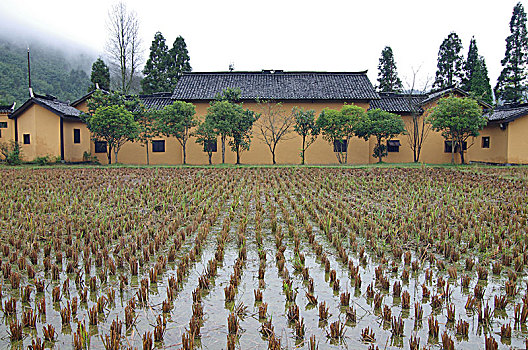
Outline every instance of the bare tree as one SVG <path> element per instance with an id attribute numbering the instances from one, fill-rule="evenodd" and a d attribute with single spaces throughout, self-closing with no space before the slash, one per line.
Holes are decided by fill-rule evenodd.
<path id="1" fill-rule="evenodd" d="M 429 76 L 425 82 L 423 88 L 416 93 L 417 89 L 417 78 L 419 69 L 412 68 L 412 77 L 411 81 L 407 86 L 406 101 L 409 107 L 411 119 L 404 119 L 405 127 L 407 134 L 408 143 L 413 152 L 413 160 L 415 163 L 419 162 L 421 152 L 424 142 L 428 136 L 432 126 L 426 122 L 421 106 L 421 102 L 429 87 Z"/>
<path id="2" fill-rule="evenodd" d="M 272 155 L 272 160 L 273 164 L 276 164 L 276 147 L 280 141 L 291 139 L 293 130 L 292 126 L 295 122 L 294 114 L 286 111 L 283 107 L 281 103 L 275 103 L 271 101 L 257 101 L 257 111 L 260 115 L 256 125 L 260 133 L 257 134 L 257 138 L 265 142 L 269 149 Z"/>
<path id="3" fill-rule="evenodd" d="M 106 45 L 106 51 L 113 72 L 118 78 L 117 86 L 120 91 L 127 94 L 138 80 L 136 76 L 142 61 L 141 39 L 139 33 L 139 21 L 136 12 L 127 10 L 126 6 L 122 1 L 111 8 L 108 14 L 107 28 L 109 36 Z"/>

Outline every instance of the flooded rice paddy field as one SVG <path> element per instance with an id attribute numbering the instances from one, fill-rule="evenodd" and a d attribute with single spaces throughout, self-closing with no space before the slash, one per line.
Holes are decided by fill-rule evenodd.
<path id="1" fill-rule="evenodd" d="M 528 199 L 527 168 L 466 170 L 433 168 L 413 169 L 379 168 L 363 169 L 271 168 L 205 169 L 201 168 L 93 169 L 26 169 L 0 170 L 3 181 L 0 196 L 1 315 L 0 348 L 149 349 L 153 348 L 188 349 L 382 349 L 525 348 L 528 336 L 527 233 Z"/>

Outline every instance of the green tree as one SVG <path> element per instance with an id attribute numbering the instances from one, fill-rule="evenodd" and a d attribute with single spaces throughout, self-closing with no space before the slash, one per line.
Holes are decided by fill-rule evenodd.
<path id="1" fill-rule="evenodd" d="M 216 142 L 218 134 L 216 132 L 213 126 L 206 120 L 197 125 L 196 129 L 192 132 L 192 136 L 196 137 L 196 143 L 202 145 L 204 149 L 208 155 L 209 164 L 212 165 L 212 157 L 213 149 L 209 145 L 214 142 Z"/>
<path id="2" fill-rule="evenodd" d="M 94 114 L 86 119 L 87 126 L 93 135 L 94 139 L 106 141 L 107 145 L 107 150 L 108 164 L 112 163 L 111 155 L 113 150 L 116 164 L 118 161 L 118 153 L 123 144 L 129 141 L 133 141 L 138 135 L 140 131 L 139 125 L 134 119 L 134 115 L 123 106 L 119 105 L 109 105 L 111 106 L 99 107 Z"/>
<path id="3" fill-rule="evenodd" d="M 225 146 L 227 138 L 230 134 L 232 126 L 232 122 L 235 118 L 235 116 L 239 111 L 236 106 L 235 101 L 239 100 L 241 92 L 239 88 L 229 88 L 224 90 L 221 94 L 217 94 L 216 99 L 212 101 L 205 117 L 207 122 L 212 125 L 215 131 L 221 137 L 222 159 L 222 163 L 225 163 Z"/>
<path id="4" fill-rule="evenodd" d="M 130 112 L 135 116 L 142 113 L 141 102 L 137 96 L 127 96 L 119 92 L 112 92 L 97 90 L 91 96 L 87 103 L 88 113 L 82 113 L 80 118 L 85 118 L 90 117 L 94 115 L 96 110 L 102 107 L 115 106 L 122 106 Z"/>
<path id="5" fill-rule="evenodd" d="M 91 84 L 88 90 L 88 92 L 92 91 L 96 89 L 96 84 L 100 87 L 98 88 L 108 91 L 110 90 L 110 73 L 109 68 L 101 58 L 98 58 L 92 65 L 91 77 L 90 78 Z"/>
<path id="6" fill-rule="evenodd" d="M 464 78 L 462 81 L 462 89 L 470 93 L 472 96 L 489 104 L 493 102 L 492 90 L 491 87 L 486 64 L 484 58 L 478 54 L 478 50 L 475 38 L 472 36 L 469 47 L 468 55 L 464 67 Z"/>
<path id="7" fill-rule="evenodd" d="M 141 81 L 142 90 L 146 94 L 151 94 L 157 92 L 162 92 L 169 91 L 171 86 L 168 75 L 169 63 L 169 51 L 164 38 L 161 32 L 156 32 L 150 48 L 150 54 L 143 70 L 144 77 Z"/>
<path id="8" fill-rule="evenodd" d="M 455 88 L 459 86 L 463 77 L 463 63 L 464 65 L 463 57 L 461 53 L 462 47 L 462 42 L 456 33 L 452 31 L 442 43 L 439 49 L 438 56 L 437 69 L 435 81 L 432 87 L 439 89 L 439 90 L 455 86 Z"/>
<path id="9" fill-rule="evenodd" d="M 150 164 L 149 153 L 149 144 L 151 144 L 153 138 L 158 136 L 159 132 L 156 127 L 158 114 L 158 111 L 152 110 L 146 110 L 142 104 L 137 108 L 141 109 L 135 115 L 135 119 L 139 126 L 140 130 L 136 141 L 140 142 L 142 146 L 146 148 L 146 158 L 147 164 Z"/>
<path id="10" fill-rule="evenodd" d="M 431 123 L 433 130 L 440 132 L 446 141 L 451 142 L 452 156 L 452 163 L 454 163 L 454 153 L 457 149 L 459 151 L 461 163 L 464 164 L 464 142 L 465 144 L 470 136 L 475 137 L 479 135 L 479 130 L 483 129 L 487 123 L 487 119 L 482 113 L 482 108 L 475 99 L 466 97 L 462 98 L 451 96 L 439 100 L 437 106 L 429 109 L 428 122 Z"/>
<path id="11" fill-rule="evenodd" d="M 365 115 L 364 108 L 351 104 L 349 105 L 344 105 L 340 111 L 328 108 L 324 109 L 317 120 L 317 125 L 324 139 L 333 145 L 337 159 L 340 164 L 347 164 L 349 140 L 354 136 L 357 130 L 358 124 Z"/>
<path id="12" fill-rule="evenodd" d="M 195 114 L 195 106 L 191 103 L 180 101 L 175 101 L 172 105 L 168 105 L 162 110 L 160 110 L 157 122 L 157 130 L 162 134 L 168 137 L 175 137 L 182 146 L 183 154 L 183 164 L 186 164 L 186 145 L 189 138 L 191 129 L 196 126 L 197 122 L 194 116 Z"/>
<path id="13" fill-rule="evenodd" d="M 393 53 L 391 46 L 386 46 L 382 51 L 378 66 L 378 90 L 382 92 L 401 92 L 403 89 L 403 85 L 398 75 Z"/>
<path id="14" fill-rule="evenodd" d="M 303 108 L 294 107 L 292 111 L 295 119 L 294 129 L 296 133 L 300 135 L 302 139 L 302 146 L 300 154 L 301 158 L 301 164 L 305 164 L 305 153 L 309 146 L 313 144 L 317 138 L 320 132 L 320 130 L 316 122 L 314 109 L 305 111 Z"/>
<path id="15" fill-rule="evenodd" d="M 173 43 L 173 47 L 169 50 L 169 54 L 168 75 L 170 83 L 170 88 L 173 89 L 180 78 L 185 72 L 190 72 L 192 69 L 190 63 L 190 59 L 186 44 L 184 38 L 180 36 L 178 36 Z"/>
<path id="16" fill-rule="evenodd" d="M 361 137 L 367 140 L 372 136 L 376 138 L 376 144 L 373 155 L 374 157 L 378 158 L 380 164 L 382 162 L 382 158 L 388 156 L 387 147 L 383 141 L 386 141 L 405 132 L 405 126 L 402 118 L 398 115 L 379 109 L 372 109 L 367 112 L 365 117 L 359 122 L 356 132 L 356 136 Z"/>
<path id="17" fill-rule="evenodd" d="M 240 156 L 243 151 L 249 150 L 251 142 L 252 130 L 253 124 L 260 116 L 247 108 L 245 111 L 241 105 L 235 105 L 236 112 L 233 116 L 230 134 L 231 139 L 229 142 L 232 151 L 236 153 L 236 165 L 240 164 Z"/>
<path id="18" fill-rule="evenodd" d="M 526 92 L 528 88 L 527 80 L 528 58 L 528 39 L 526 23 L 526 14 L 523 6 L 520 1 L 514 8 L 512 16 L 509 25 L 511 34 L 506 39 L 506 50 L 504 59 L 501 62 L 503 68 L 497 82 L 495 89 L 495 94 L 496 98 L 499 103 L 519 103 L 526 100 Z"/>

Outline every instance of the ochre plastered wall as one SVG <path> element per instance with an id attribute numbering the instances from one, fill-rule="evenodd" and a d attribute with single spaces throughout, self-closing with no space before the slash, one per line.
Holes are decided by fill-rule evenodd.
<path id="1" fill-rule="evenodd" d="M 91 143 L 90 138 L 90 133 L 85 123 L 81 121 L 76 121 L 64 120 L 63 124 L 64 146 L 64 160 L 67 162 L 83 162 L 83 156 L 85 152 L 90 152 Z M 74 143 L 74 129 L 80 129 L 80 143 Z"/>
<path id="2" fill-rule="evenodd" d="M 272 164 L 272 155 L 267 145 L 261 138 L 259 129 L 254 125 L 250 150 L 241 153 L 241 164 Z M 317 139 L 307 150 L 305 156 L 305 164 L 337 164 L 338 160 L 333 150 L 333 145 L 325 141 L 320 134 Z M 279 142 L 276 151 L 276 158 L 277 164 L 299 164 L 302 138 L 293 131 L 285 141 Z M 290 114 L 294 106 L 307 110 L 312 109 L 316 111 L 316 118 L 324 108 L 342 109 L 344 102 L 325 101 L 317 102 L 295 101 L 282 103 L 283 110 Z M 348 164 L 363 164 L 368 163 L 368 142 L 354 136 L 350 141 L 348 152 Z M 192 164 L 208 164 L 208 156 L 201 145 L 195 144 L 195 139 L 192 137 L 187 147 L 187 163 Z M 209 106 L 209 102 L 195 102 L 197 119 L 203 120 Z M 230 147 L 226 141 L 226 163 L 236 164 L 236 153 L 231 151 Z M 218 152 L 213 153 L 213 164 L 221 164 L 221 141 L 219 136 L 217 143 Z M 262 112 L 256 102 L 245 102 L 242 107 L 258 112 Z M 366 110 L 369 105 L 363 101 L 354 103 Z"/>
<path id="3" fill-rule="evenodd" d="M 6 113 L 0 113 L 0 123 L 7 123 L 7 128 L 0 128 L 0 143 L 5 142 L 9 142 L 13 140 L 14 140 L 14 120 L 8 118 L 8 114 Z"/>
<path id="4" fill-rule="evenodd" d="M 508 140 L 509 128 L 501 129 L 499 123 L 489 123 L 484 129 L 480 131 L 480 135 L 475 138 L 472 146 L 469 148 L 468 153 L 472 161 L 490 163 L 508 163 Z M 489 148 L 482 148 L 482 137 L 489 137 L 490 141 L 489 144 Z"/>
<path id="5" fill-rule="evenodd" d="M 29 161 L 33 160 L 37 157 L 45 156 L 60 157 L 60 118 L 54 113 L 38 105 L 34 104 L 25 111 L 25 112 L 18 116 L 17 120 L 18 140 L 21 145 L 22 156 L 25 161 Z M 30 134 L 30 145 L 23 144 L 24 138 L 23 134 Z"/>
<path id="6" fill-rule="evenodd" d="M 508 135 L 508 163 L 517 164 L 528 164 L 528 115 L 525 115 L 514 120 L 507 125 Z"/>

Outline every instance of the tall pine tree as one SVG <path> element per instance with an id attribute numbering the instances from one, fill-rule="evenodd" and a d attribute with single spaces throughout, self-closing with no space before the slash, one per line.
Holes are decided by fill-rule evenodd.
<path id="1" fill-rule="evenodd" d="M 472 36 L 469 47 L 468 55 L 464 67 L 464 77 L 462 81 L 462 89 L 468 92 L 473 96 L 489 104 L 493 102 L 492 92 L 486 64 L 484 58 L 478 54 L 478 50 L 475 38 Z"/>
<path id="2" fill-rule="evenodd" d="M 144 77 L 141 82 L 142 89 L 144 93 L 149 94 L 157 92 L 164 92 L 172 90 L 168 74 L 169 66 L 169 51 L 164 38 L 161 32 L 156 32 L 150 48 L 150 54 L 143 71 Z"/>
<path id="3" fill-rule="evenodd" d="M 506 39 L 506 50 L 504 59 L 501 62 L 503 69 L 498 79 L 495 89 L 495 93 L 498 103 L 518 103 L 526 101 L 526 92 L 528 88 L 527 80 L 528 56 L 528 39 L 526 23 L 526 15 L 523 5 L 519 2 L 514 8 L 510 23 L 510 34 Z"/>
<path id="4" fill-rule="evenodd" d="M 378 71 L 378 84 L 379 82 L 378 90 L 381 92 L 400 92 L 404 89 L 402 83 L 398 75 L 396 65 L 394 59 L 393 52 L 390 46 L 386 46 L 382 51 L 381 56 L 379 60 Z"/>
<path id="5" fill-rule="evenodd" d="M 175 40 L 172 47 L 169 52 L 169 64 L 168 75 L 171 86 L 171 90 L 175 86 L 177 82 L 184 72 L 190 72 L 192 69 L 190 65 L 190 59 L 186 44 L 184 38 L 179 35 Z"/>
<path id="6" fill-rule="evenodd" d="M 439 90 L 451 87 L 459 87 L 461 83 L 463 75 L 463 66 L 464 62 L 461 54 L 462 46 L 462 42 L 456 33 L 452 31 L 442 43 L 439 49 L 436 77 L 433 87 Z"/>
<path id="7" fill-rule="evenodd" d="M 107 90 L 107 92 L 110 88 L 110 73 L 109 68 L 101 58 L 98 58 L 93 64 L 91 74 L 90 81 L 91 79 L 91 84 L 88 90 L 88 92 L 92 91 L 96 89 L 96 82 L 100 89 Z"/>

